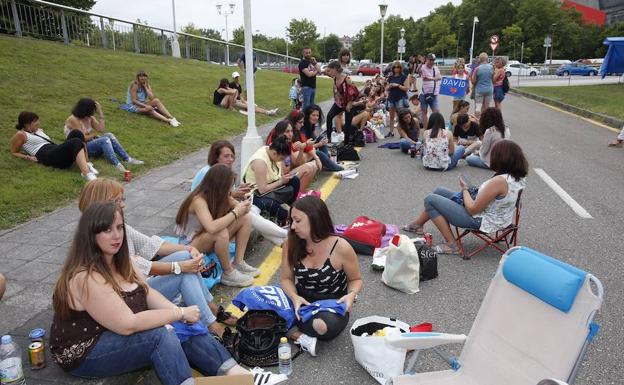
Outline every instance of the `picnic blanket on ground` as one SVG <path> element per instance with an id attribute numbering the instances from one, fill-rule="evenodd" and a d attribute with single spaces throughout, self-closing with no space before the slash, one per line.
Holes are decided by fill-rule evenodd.
<path id="1" fill-rule="evenodd" d="M 378 148 L 396 149 L 400 149 L 400 142 L 392 142 L 388 143 L 385 143 L 381 145 L 378 146 Z"/>

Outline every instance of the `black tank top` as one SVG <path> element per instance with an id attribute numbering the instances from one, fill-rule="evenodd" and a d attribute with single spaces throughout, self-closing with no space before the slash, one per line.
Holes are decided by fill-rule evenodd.
<path id="1" fill-rule="evenodd" d="M 344 270 L 336 270 L 332 265 L 330 261 L 330 257 L 337 244 L 340 239 L 336 239 L 324 264 L 321 268 L 317 269 L 309 268 L 305 267 L 300 260 L 294 268 L 295 282 L 295 286 L 299 295 L 310 302 L 327 299 L 338 299 L 347 294 L 347 277 Z"/>

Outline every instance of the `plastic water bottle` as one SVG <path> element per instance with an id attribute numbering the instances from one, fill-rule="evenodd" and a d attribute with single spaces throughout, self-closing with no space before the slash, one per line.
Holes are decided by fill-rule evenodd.
<path id="1" fill-rule="evenodd" d="M 25 380 L 24 375 L 20 350 L 17 344 L 14 343 L 10 335 L 5 335 L 1 337 L 0 352 L 0 384 L 5 385 L 21 385 L 25 384 Z"/>
<path id="2" fill-rule="evenodd" d="M 288 376 L 292 373 L 292 361 L 291 348 L 286 337 L 282 337 L 278 348 L 279 368 L 279 372 Z"/>

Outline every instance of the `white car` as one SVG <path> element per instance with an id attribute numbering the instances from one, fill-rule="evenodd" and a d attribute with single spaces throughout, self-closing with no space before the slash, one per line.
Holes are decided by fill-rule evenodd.
<path id="1" fill-rule="evenodd" d="M 505 68 L 506 74 L 508 78 L 513 75 L 520 76 L 537 76 L 539 73 L 539 69 L 527 65 L 522 63 L 516 62 L 510 62 Z"/>

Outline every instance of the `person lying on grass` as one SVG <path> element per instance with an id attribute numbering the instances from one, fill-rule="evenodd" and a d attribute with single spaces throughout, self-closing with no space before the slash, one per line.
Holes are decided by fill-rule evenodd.
<path id="1" fill-rule="evenodd" d="M 144 114 L 160 121 L 168 123 L 174 127 L 178 127 L 181 123 L 173 116 L 159 99 L 154 97 L 154 94 L 148 80 L 148 76 L 145 71 L 141 70 L 136 74 L 136 79 L 131 82 L 128 88 L 126 104 L 119 106 L 125 110 L 134 113 Z"/>
<path id="2" fill-rule="evenodd" d="M 248 105 L 245 101 L 238 99 L 239 91 L 235 88 L 231 88 L 229 82 L 226 78 L 220 79 L 220 81 L 218 86 L 213 93 L 213 105 L 234 111 L 238 108 L 244 115 L 248 109 Z M 269 116 L 276 116 L 278 110 L 277 108 L 269 110 L 256 106 L 254 111 L 257 113 L 265 114 Z"/>

